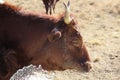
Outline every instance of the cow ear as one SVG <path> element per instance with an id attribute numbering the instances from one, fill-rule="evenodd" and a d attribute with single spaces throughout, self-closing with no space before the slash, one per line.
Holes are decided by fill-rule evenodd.
<path id="1" fill-rule="evenodd" d="M 52 30 L 48 36 L 48 40 L 51 42 L 52 42 L 56 41 L 60 39 L 62 35 L 60 31 L 55 28 L 55 29 Z"/>
<path id="2" fill-rule="evenodd" d="M 72 19 L 70 16 L 70 2 L 69 0 L 67 4 L 63 3 L 65 7 L 65 11 L 64 22 L 67 24 L 71 24 L 69 23 L 73 20 Z"/>

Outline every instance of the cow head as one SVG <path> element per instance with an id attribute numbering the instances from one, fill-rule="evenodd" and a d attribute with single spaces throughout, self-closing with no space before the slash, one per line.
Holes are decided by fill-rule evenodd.
<path id="1" fill-rule="evenodd" d="M 82 37 L 79 31 L 78 30 L 78 26 L 76 21 L 70 14 L 70 2 L 68 2 L 67 6 L 64 2 L 65 9 L 65 13 L 64 17 L 61 18 L 63 19 L 61 19 L 55 24 L 48 37 L 48 39 L 49 41 L 54 43 L 55 42 L 59 42 L 62 48 L 60 48 L 64 51 L 62 52 L 65 53 L 68 55 L 72 56 L 73 59 L 77 62 L 83 65 L 85 69 L 86 70 L 88 71 L 91 67 L 88 62 L 90 61 L 90 59 L 88 53 L 84 44 L 83 43 Z"/>
<path id="2" fill-rule="evenodd" d="M 57 22 L 57 24 L 55 24 L 53 29 L 51 31 L 49 37 L 48 35 L 48 39 L 51 43 L 52 42 L 62 39 L 64 42 L 68 43 L 69 47 L 73 48 L 71 47 L 75 46 L 73 47 L 81 47 L 83 42 L 82 41 L 82 37 L 79 31 L 78 32 L 78 28 L 76 20 L 72 17 L 71 18 L 70 11 L 70 2 L 68 2 L 67 6 L 64 2 L 65 9 L 65 13 L 64 17 L 61 18 L 60 21 Z"/>

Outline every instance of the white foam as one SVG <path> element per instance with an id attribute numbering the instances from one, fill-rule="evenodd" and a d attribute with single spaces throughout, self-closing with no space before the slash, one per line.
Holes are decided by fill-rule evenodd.
<path id="1" fill-rule="evenodd" d="M 3 4 L 5 1 L 4 0 L 0 0 L 0 4 Z"/>

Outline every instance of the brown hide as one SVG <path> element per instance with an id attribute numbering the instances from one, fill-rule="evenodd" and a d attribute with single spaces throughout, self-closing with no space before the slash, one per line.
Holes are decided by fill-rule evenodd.
<path id="1" fill-rule="evenodd" d="M 90 60 L 88 53 L 84 44 L 83 43 L 82 37 L 80 33 L 80 32 L 77 31 L 77 27 L 78 27 L 75 21 L 73 19 L 69 25 L 68 25 L 64 23 L 63 16 L 59 19 L 49 16 L 36 15 L 31 13 L 23 12 L 19 9 L 7 4 L 0 4 L 0 50 L 0 60 L 1 58 L 0 65 L 0 79 L 3 80 L 8 80 L 11 75 L 18 69 L 26 65 L 33 64 L 37 65 L 41 64 L 44 69 L 51 70 L 63 70 L 69 67 L 65 67 L 67 61 L 70 60 L 77 63 L 85 68 L 88 72 L 91 67 L 89 63 L 88 63 Z"/>
<path id="2" fill-rule="evenodd" d="M 49 10 L 50 15 L 51 13 L 52 15 L 52 11 L 56 12 L 54 11 L 56 4 L 59 0 L 43 0 L 43 4 L 45 5 L 46 13 L 47 15 Z"/>

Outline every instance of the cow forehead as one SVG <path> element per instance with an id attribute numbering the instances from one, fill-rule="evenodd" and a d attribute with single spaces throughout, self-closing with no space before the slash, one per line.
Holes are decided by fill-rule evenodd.
<path id="1" fill-rule="evenodd" d="M 76 19 L 72 16 L 72 22 L 71 20 L 70 24 L 66 24 L 63 19 L 64 17 L 61 18 L 56 24 L 56 25 L 53 26 L 61 29 L 65 29 L 67 27 L 74 27 L 72 28 L 77 29 L 78 25 L 78 23 Z"/>
<path id="2" fill-rule="evenodd" d="M 62 30 L 63 28 L 66 32 L 66 30 L 69 31 L 79 32 L 79 27 L 76 23 L 72 22 L 70 24 L 66 24 L 62 26 Z M 61 27 L 61 26 L 60 25 L 60 27 Z M 59 29 L 59 28 L 58 27 L 58 29 Z"/>

